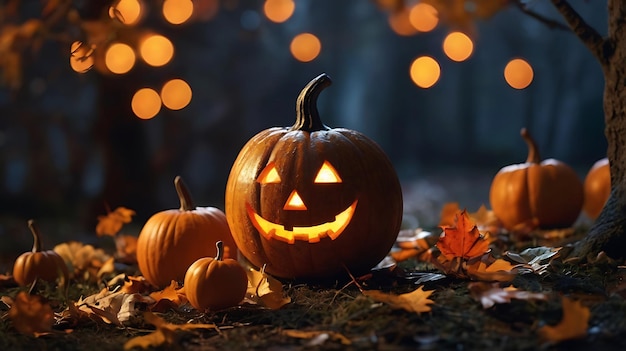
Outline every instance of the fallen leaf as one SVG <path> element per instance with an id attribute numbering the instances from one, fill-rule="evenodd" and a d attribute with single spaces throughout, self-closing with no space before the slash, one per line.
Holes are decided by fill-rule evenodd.
<path id="1" fill-rule="evenodd" d="M 469 259 L 481 256 L 489 251 L 489 242 L 485 240 L 478 230 L 475 224 L 468 215 L 466 210 L 457 211 L 455 226 L 442 226 L 443 232 L 436 245 L 443 255 L 449 260 L 458 257 L 465 259 Z"/>
<path id="2" fill-rule="evenodd" d="M 23 334 L 27 334 L 36 336 L 51 332 L 54 321 L 54 314 L 49 304 L 40 295 L 30 295 L 24 291 L 20 291 L 11 304 L 8 315 L 17 331 Z"/>
<path id="3" fill-rule="evenodd" d="M 456 202 L 448 202 L 443 205 L 440 214 L 440 220 L 438 225 L 439 227 L 450 226 L 454 226 L 456 221 L 457 214 L 460 210 L 459 204 Z"/>
<path id="4" fill-rule="evenodd" d="M 306 345 L 309 347 L 321 345 L 326 340 L 330 339 L 338 341 L 343 345 L 350 345 L 352 344 L 351 340 L 340 333 L 332 331 L 306 331 L 289 329 L 287 330 L 282 330 L 281 334 L 294 338 L 305 339 L 309 339 L 312 341 Z"/>
<path id="5" fill-rule="evenodd" d="M 155 300 L 155 304 L 149 308 L 154 312 L 163 312 L 172 308 L 177 308 L 188 301 L 176 280 L 172 280 L 169 286 L 162 290 L 150 293 L 150 297 Z"/>
<path id="6" fill-rule="evenodd" d="M 137 242 L 138 238 L 136 236 L 126 235 L 115 235 L 116 253 L 116 260 L 119 262 L 129 264 L 133 264 L 137 263 L 136 253 L 137 247 Z"/>
<path id="7" fill-rule="evenodd" d="M 473 282 L 468 285 L 469 291 L 473 298 L 481 303 L 484 309 L 489 308 L 496 304 L 510 303 L 511 299 L 530 300 L 546 300 L 548 295 L 541 293 L 536 293 L 519 290 L 512 286 L 501 288 L 498 283 Z"/>
<path id="8" fill-rule="evenodd" d="M 432 248 L 438 237 L 432 233 L 419 228 L 417 229 L 405 229 L 400 231 L 397 237 L 396 242 L 397 249 L 391 251 L 390 254 L 391 258 L 396 262 L 401 262 L 414 257 L 416 260 L 426 262 L 430 261 L 432 254 L 431 248 Z"/>
<path id="9" fill-rule="evenodd" d="M 557 343 L 566 340 L 583 338 L 587 335 L 588 323 L 590 316 L 590 309 L 582 305 L 580 301 L 576 301 L 566 297 L 562 297 L 562 305 L 563 315 L 562 319 L 557 325 L 553 326 L 546 325 L 540 328 L 539 331 L 540 336 L 545 340 L 551 343 Z"/>
<path id="10" fill-rule="evenodd" d="M 513 265 L 509 262 L 502 259 L 497 259 L 489 260 L 485 259 L 466 266 L 464 270 L 470 278 L 485 281 L 495 281 L 504 282 L 513 280 L 517 274 L 516 266 Z"/>
<path id="11" fill-rule="evenodd" d="M 434 303 L 434 301 L 428 298 L 435 290 L 424 291 L 422 285 L 418 288 L 410 293 L 399 294 L 399 295 L 383 292 L 376 290 L 364 290 L 363 294 L 373 299 L 373 300 L 387 304 L 394 309 L 403 309 L 407 311 L 416 313 L 429 312 L 431 311 L 431 306 L 429 305 Z"/>
<path id="12" fill-rule="evenodd" d="M 251 268 L 247 270 L 248 282 L 248 287 L 246 295 L 246 301 L 251 303 L 256 304 L 272 309 L 278 309 L 291 302 L 291 298 L 284 294 L 282 283 L 265 272 L 263 267 L 260 272 Z"/>
<path id="13" fill-rule="evenodd" d="M 110 267 L 106 267 L 100 272 L 102 268 L 112 257 L 105 253 L 104 250 L 95 248 L 91 245 L 86 245 L 80 242 L 74 241 L 68 242 L 56 245 L 53 250 L 62 257 L 68 267 L 69 271 L 74 278 L 94 282 L 98 280 L 98 273 L 105 274 Z"/>
<path id="14" fill-rule="evenodd" d="M 153 305 L 155 301 L 151 297 L 136 293 L 127 293 L 119 289 L 113 292 L 104 287 L 100 292 L 81 299 L 75 303 L 79 310 L 85 313 L 89 316 L 109 324 L 115 324 L 122 327 L 126 322 L 130 321 L 139 315 L 144 309 L 138 306 L 144 305 L 146 306 Z"/>
<path id="15" fill-rule="evenodd" d="M 504 255 L 511 260 L 515 262 L 537 274 L 544 274 L 552 261 L 560 256 L 561 247 L 555 248 L 541 246 L 543 247 L 528 248 L 518 254 L 511 252 L 505 252 Z"/>
<path id="16" fill-rule="evenodd" d="M 102 216 L 98 216 L 98 222 L 96 226 L 96 234 L 99 236 L 115 236 L 121 229 L 123 225 L 132 222 L 132 216 L 135 215 L 135 211 L 124 207 L 117 207 L 114 211 L 110 212 L 106 215 Z"/>
<path id="17" fill-rule="evenodd" d="M 136 347 L 144 349 L 154 347 L 173 345 L 177 343 L 179 335 L 178 331 L 186 331 L 198 329 L 217 329 L 216 325 L 212 324 L 196 324 L 188 323 L 179 325 L 168 323 L 157 315 L 151 312 L 145 312 L 143 315 L 146 322 L 155 326 L 156 330 L 153 332 L 146 335 L 134 337 L 128 340 L 124 345 L 124 350 L 130 350 Z"/>
<path id="18" fill-rule="evenodd" d="M 469 215 L 475 222 L 479 230 L 483 235 L 487 236 L 487 232 L 490 233 L 498 233 L 503 229 L 502 224 L 495 214 L 492 210 L 488 210 L 486 206 L 483 203 L 476 212 L 470 213 Z"/>

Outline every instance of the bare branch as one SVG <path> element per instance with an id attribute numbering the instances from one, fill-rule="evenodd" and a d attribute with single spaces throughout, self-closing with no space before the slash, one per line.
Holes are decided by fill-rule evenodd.
<path id="1" fill-rule="evenodd" d="M 559 11 L 572 30 L 587 47 L 603 66 L 607 63 L 609 58 L 613 53 L 614 49 L 610 41 L 603 38 L 594 28 L 590 26 L 570 4 L 567 0 L 550 0 L 558 11 Z"/>
<path id="2" fill-rule="evenodd" d="M 526 6 L 523 2 L 523 0 L 512 0 L 511 2 L 521 11 L 525 14 L 533 18 L 546 25 L 552 29 L 558 29 L 570 31 L 570 27 L 563 23 L 553 19 L 547 17 L 543 15 L 533 11 Z"/>

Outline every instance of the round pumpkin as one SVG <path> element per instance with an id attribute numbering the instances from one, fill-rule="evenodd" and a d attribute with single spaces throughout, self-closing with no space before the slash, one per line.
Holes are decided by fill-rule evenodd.
<path id="1" fill-rule="evenodd" d="M 229 229 L 224 212 L 214 207 L 195 207 L 190 194 L 181 177 L 177 176 L 174 181 L 175 186 L 180 202 L 180 208 L 161 211 L 150 217 L 144 225 L 138 237 L 136 255 L 139 268 L 146 280 L 153 285 L 159 287 L 164 287 L 170 284 L 172 280 L 182 281 L 189 266 L 197 259 L 211 255 L 212 247 L 216 241 L 223 241 L 225 246 L 225 257 L 236 257 L 236 246 Z"/>
<path id="2" fill-rule="evenodd" d="M 329 76 L 322 74 L 310 82 L 299 94 L 296 104 L 296 121 L 292 127 L 275 127 L 260 132 L 246 143 L 233 164 L 227 183 L 225 206 L 226 215 L 235 240 L 243 256 L 255 267 L 266 265 L 266 272 L 276 277 L 323 280 L 347 275 L 347 271 L 356 274 L 365 273 L 384 258 L 394 243 L 401 223 L 403 206 L 400 184 L 393 166 L 381 148 L 373 141 L 359 132 L 342 128 L 330 128 L 322 123 L 316 105 L 320 92 L 331 83 Z"/>
<path id="3" fill-rule="evenodd" d="M 41 279 L 49 282 L 53 282 L 60 278 L 64 285 L 69 277 L 67 267 L 62 257 L 52 250 L 42 250 L 42 244 L 40 232 L 33 219 L 28 221 L 28 226 L 34 239 L 32 251 L 21 254 L 14 263 L 13 270 L 13 276 L 15 281 L 21 286 L 25 286 L 33 283 L 37 279 Z"/>
<path id="4" fill-rule="evenodd" d="M 195 308 L 202 311 L 207 310 L 219 310 L 238 305 L 244 298 L 247 290 L 248 282 L 247 275 L 244 269 L 236 260 L 223 258 L 223 243 L 220 241 L 216 243 L 217 253 L 215 258 L 207 257 L 198 259 L 190 265 L 186 272 L 184 280 L 184 292 L 190 304 Z"/>
<path id="5" fill-rule="evenodd" d="M 596 220 L 609 197 L 611 190 L 610 167 L 608 158 L 603 158 L 594 163 L 586 175 L 584 182 L 584 201 L 583 210 L 590 218 Z"/>
<path id="6" fill-rule="evenodd" d="M 506 166 L 498 171 L 492 181 L 489 197 L 491 206 L 494 213 L 506 229 L 513 231 L 538 228 L 547 229 L 569 227 L 574 223 L 580 213 L 583 202 L 583 190 L 582 183 L 574 170 L 563 162 L 553 159 L 541 160 L 537 145 L 527 129 L 523 128 L 520 133 L 528 146 L 528 156 L 525 163 Z"/>

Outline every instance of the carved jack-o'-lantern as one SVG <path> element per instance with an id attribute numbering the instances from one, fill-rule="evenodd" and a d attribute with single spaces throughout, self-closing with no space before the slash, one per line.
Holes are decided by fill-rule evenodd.
<path id="1" fill-rule="evenodd" d="M 240 251 L 257 268 L 265 265 L 268 273 L 282 278 L 324 279 L 347 273 L 346 269 L 353 273 L 365 272 L 378 263 L 388 252 L 394 242 L 400 226 L 402 214 L 402 197 L 398 178 L 390 162 L 378 145 L 361 133 L 341 128 L 331 129 L 321 122 L 316 106 L 317 97 L 322 89 L 330 84 L 330 78 L 324 73 L 310 82 L 298 96 L 296 123 L 290 128 L 271 128 L 257 134 L 243 147 L 232 168 L 227 185 L 225 211 L 233 236 Z"/>

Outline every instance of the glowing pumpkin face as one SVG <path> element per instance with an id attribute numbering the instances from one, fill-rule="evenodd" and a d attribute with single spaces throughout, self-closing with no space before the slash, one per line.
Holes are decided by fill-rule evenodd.
<path id="1" fill-rule="evenodd" d="M 258 268 L 265 265 L 268 273 L 281 278 L 325 279 L 347 274 L 346 269 L 355 274 L 363 273 L 375 266 L 389 251 L 395 241 L 402 217 L 402 199 L 399 181 L 389 160 L 377 144 L 358 132 L 340 128 L 332 129 L 322 124 L 315 106 L 315 100 L 321 89 L 331 83 L 327 75 L 321 75 L 308 84 L 298 98 L 296 124 L 290 128 L 270 128 L 254 136 L 242 149 L 231 170 L 226 191 L 225 212 L 234 238 L 243 256 Z"/>

